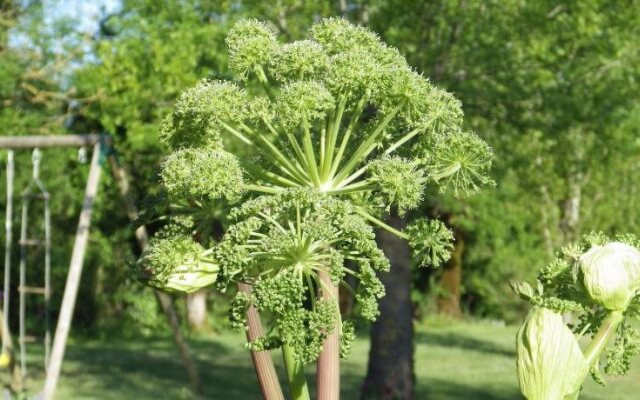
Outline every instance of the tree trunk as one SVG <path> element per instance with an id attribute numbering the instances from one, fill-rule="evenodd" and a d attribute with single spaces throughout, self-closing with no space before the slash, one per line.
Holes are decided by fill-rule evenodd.
<path id="1" fill-rule="evenodd" d="M 410 298 L 411 276 L 409 261 L 409 247 L 405 241 L 386 231 L 380 230 L 377 234 L 378 243 L 386 255 L 391 261 L 391 271 L 380 276 L 386 290 L 386 296 L 381 299 L 380 304 L 381 314 L 371 328 L 371 343 L 367 375 L 361 390 L 361 399 L 414 399 L 413 325 L 412 321 L 413 313 L 413 305 Z M 393 216 L 387 221 L 390 225 L 398 229 L 402 229 L 404 222 L 398 217 Z"/>
<path id="2" fill-rule="evenodd" d="M 563 233 L 565 243 L 574 241 L 578 238 L 579 234 L 580 213 L 582 194 L 583 177 L 581 173 L 576 173 L 571 175 L 568 181 L 568 196 L 563 202 L 563 217 L 560 223 L 561 230 Z"/>
<path id="3" fill-rule="evenodd" d="M 192 332 L 206 332 L 210 330 L 210 327 L 208 322 L 207 307 L 207 291 L 205 288 L 194 293 L 189 294 L 186 298 L 187 318 L 189 327 Z"/>
<path id="4" fill-rule="evenodd" d="M 454 249 L 451 255 L 451 259 L 446 264 L 443 269 L 440 284 L 440 288 L 442 292 L 438 297 L 438 310 L 440 314 L 456 317 L 460 317 L 462 313 L 460 305 L 462 270 L 462 256 L 464 245 L 463 233 L 453 227 L 455 239 Z"/>

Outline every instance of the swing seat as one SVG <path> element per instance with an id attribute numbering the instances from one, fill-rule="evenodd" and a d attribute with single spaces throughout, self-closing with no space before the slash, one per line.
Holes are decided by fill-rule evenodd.
<path id="1" fill-rule="evenodd" d="M 10 366 L 12 360 L 11 355 L 11 354 L 7 352 L 2 352 L 4 353 L 0 354 L 0 368 L 6 368 Z"/>

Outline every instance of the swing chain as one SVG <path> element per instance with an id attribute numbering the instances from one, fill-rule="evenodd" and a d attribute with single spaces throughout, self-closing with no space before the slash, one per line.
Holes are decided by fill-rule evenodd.
<path id="1" fill-rule="evenodd" d="M 35 148 L 32 155 L 33 173 L 33 178 L 35 181 L 39 181 L 40 169 L 40 165 L 42 156 L 42 152 L 39 148 Z"/>

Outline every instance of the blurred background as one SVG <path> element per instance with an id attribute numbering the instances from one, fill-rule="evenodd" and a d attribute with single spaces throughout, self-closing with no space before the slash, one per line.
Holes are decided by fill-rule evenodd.
<path id="1" fill-rule="evenodd" d="M 0 135 L 42 135 L 107 133 L 113 136 L 120 159 L 128 171 L 138 204 L 157 191 L 159 163 L 168 151 L 158 140 L 158 124 L 181 91 L 204 78 L 227 78 L 225 34 L 236 20 L 249 17 L 269 21 L 285 41 L 304 38 L 307 26 L 326 16 L 341 16 L 374 30 L 389 44 L 398 48 L 416 69 L 463 101 L 466 124 L 492 146 L 495 152 L 494 189 L 486 189 L 471 199 L 459 200 L 432 193 L 419 213 L 440 218 L 455 231 L 456 245 L 451 262 L 438 270 L 411 269 L 412 259 L 396 259 L 386 288 L 394 293 L 407 293 L 411 302 L 387 302 L 379 326 L 362 324 L 353 357 L 343 367 L 343 398 L 513 399 L 518 396 L 515 374 L 514 334 L 527 306 L 511 293 L 509 280 L 532 280 L 556 249 L 590 231 L 599 230 L 609 234 L 639 231 L 640 119 L 640 3 L 636 1 L 487 0 L 306 0 L 58 0 L 40 1 L 0 0 Z M 189 398 L 193 397 L 154 293 L 133 279 L 128 265 L 137 257 L 137 248 L 113 178 L 105 172 L 100 188 L 69 348 L 61 382 L 60 398 L 130 399 Z M 259 398 L 241 333 L 229 332 L 227 317 L 229 296 L 209 290 L 174 299 L 204 382 L 204 397 L 224 399 Z M 52 194 L 54 319 L 59 308 L 88 168 L 78 150 L 44 150 L 41 177 Z M 389 365 L 406 365 L 406 370 L 380 372 L 368 367 L 369 333 L 389 329 L 397 315 L 408 315 L 416 332 L 388 340 Z M 640 389 L 640 374 L 612 381 L 608 394 L 595 388 L 589 398 L 630 399 Z M 16 152 L 16 191 L 25 186 L 31 175 L 31 152 Z M 42 324 L 42 304 L 30 299 L 28 329 L 38 333 Z M 0 209 L 5 208 L 5 151 L 0 151 Z M 30 281 L 42 280 L 42 271 L 35 267 L 28 271 Z M 42 349 L 36 346 L 30 356 L 37 361 Z M 33 387 L 43 375 L 35 368 Z M 368 390 L 376 382 L 384 382 L 385 387 Z"/>

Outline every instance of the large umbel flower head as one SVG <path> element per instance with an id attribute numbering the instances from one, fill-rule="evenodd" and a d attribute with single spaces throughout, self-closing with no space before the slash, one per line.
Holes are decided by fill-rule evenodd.
<path id="1" fill-rule="evenodd" d="M 240 221 L 231 226 L 217 248 L 217 258 L 223 267 L 218 282 L 224 288 L 229 282 L 239 280 L 254 285 L 253 296 L 249 297 L 242 293 L 236 295 L 235 306 L 241 310 L 254 304 L 261 313 L 272 317 L 277 331 L 275 338 L 262 338 L 250 346 L 261 349 L 285 343 L 291 346 L 301 361 L 310 362 L 317 357 L 324 339 L 339 321 L 343 348 L 349 348 L 351 324 L 341 320 L 336 301 L 319 300 L 317 295 L 326 285 L 319 276 L 321 271 L 327 271 L 333 283 L 343 285 L 354 294 L 360 305 L 362 316 L 374 321 L 378 314 L 377 300 L 384 295 L 384 288 L 375 272 L 387 272 L 390 264 L 375 242 L 373 230 L 355 211 L 350 203 L 307 189 L 293 189 L 271 196 L 262 196 L 250 201 L 233 211 L 232 219 Z M 244 312 L 233 312 L 234 325 L 244 327 Z M 344 278 L 348 275 L 353 276 L 354 288 Z"/>
<path id="2" fill-rule="evenodd" d="M 640 352 L 640 332 L 635 321 L 640 315 L 640 252 L 636 238 L 631 235 L 621 235 L 612 240 L 600 233 L 593 233 L 585 236 L 581 242 L 567 246 L 560 251 L 553 262 L 541 269 L 536 289 L 525 283 L 513 284 L 514 290 L 523 298 L 535 305 L 517 336 L 518 374 L 523 394 L 529 399 L 574 399 L 578 397 L 580 387 L 590 368 L 596 382 L 603 383 L 599 369 L 599 360 L 602 353 L 606 354 L 605 374 L 620 375 L 628 372 L 632 357 Z M 562 314 L 570 312 L 577 316 L 577 323 L 567 326 L 562 320 Z M 577 340 L 584 335 L 592 336 L 591 342 L 581 350 Z"/>
<path id="3" fill-rule="evenodd" d="M 397 50 L 385 45 L 372 31 L 349 24 L 346 20 L 330 18 L 311 27 L 308 39 L 286 44 L 279 43 L 269 24 L 253 20 L 242 20 L 228 33 L 229 67 L 235 73 L 236 81 L 204 81 L 180 95 L 174 112 L 164 120 L 162 138 L 175 149 L 188 148 L 234 152 L 245 171 L 248 188 L 256 192 L 272 193 L 291 187 L 308 187 L 324 193 L 343 196 L 363 192 L 381 193 L 387 205 L 396 205 L 403 211 L 417 207 L 427 184 L 433 184 L 460 196 L 468 195 L 490 181 L 486 175 L 492 163 L 492 152 L 480 138 L 463 130 L 461 104 L 453 95 L 433 86 L 428 79 L 413 70 Z M 246 151 L 235 151 L 237 143 Z"/>
<path id="4" fill-rule="evenodd" d="M 338 320 L 343 339 L 354 337 L 352 325 L 342 321 L 335 303 L 317 296 L 325 284 L 319 277 L 319 271 L 328 272 L 334 285 L 342 284 L 354 293 L 363 317 L 373 320 L 378 315 L 377 300 L 385 293 L 376 273 L 388 270 L 388 262 L 374 242 L 373 226 L 382 227 L 409 241 L 422 265 L 436 266 L 448 259 L 453 235 L 440 221 L 419 220 L 403 232 L 386 225 L 380 217 L 393 209 L 402 214 L 418 207 L 430 186 L 463 197 L 492 182 L 487 176 L 492 160 L 491 150 L 479 137 L 463 130 L 461 104 L 453 95 L 433 86 L 428 79 L 412 69 L 396 49 L 387 46 L 370 30 L 349 24 L 346 20 L 333 18 L 320 21 L 309 29 L 307 39 L 283 44 L 268 24 L 255 20 L 239 21 L 227 36 L 229 67 L 235 78 L 230 81 L 204 80 L 178 97 L 174 111 L 163 120 L 161 138 L 175 150 L 163 165 L 162 180 L 169 198 L 180 212 L 203 206 L 216 210 L 226 233 L 212 249 L 218 266 L 217 286 L 222 290 L 239 281 L 253 284 L 253 295 L 239 294 L 234 303 L 234 324 L 241 327 L 243 310 L 252 305 L 273 318 L 272 335 L 251 344 L 255 348 L 290 344 L 299 359 L 307 363 L 316 357 L 321 343 Z M 355 287 L 346 286 L 345 276 L 354 276 Z"/>

